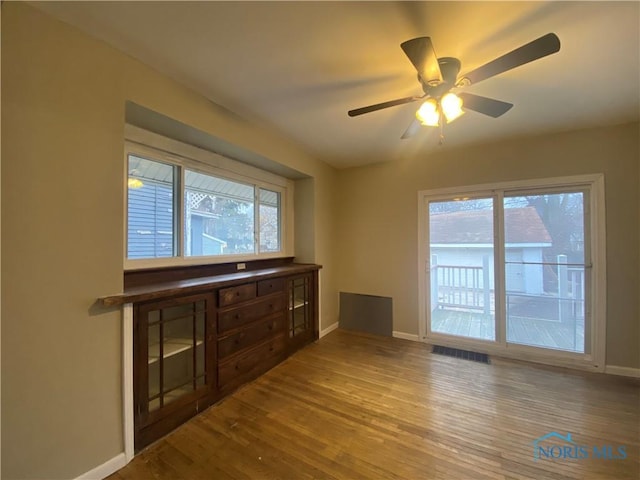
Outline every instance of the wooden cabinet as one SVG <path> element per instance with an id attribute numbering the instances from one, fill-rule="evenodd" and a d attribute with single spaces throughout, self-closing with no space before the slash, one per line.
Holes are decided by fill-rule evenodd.
<path id="1" fill-rule="evenodd" d="M 247 272 L 243 274 L 214 276 L 182 282 L 172 282 L 133 289 L 128 298 L 133 305 L 134 323 L 134 440 L 136 452 L 245 383 L 256 378 L 308 343 L 318 338 L 317 278 L 319 266 L 290 266 L 282 268 Z"/>
<path id="2" fill-rule="evenodd" d="M 295 346 L 307 343 L 311 340 L 318 338 L 318 330 L 315 320 L 317 316 L 316 310 L 317 306 L 315 299 L 315 293 L 316 289 L 313 272 L 287 278 L 288 310 L 288 330 L 289 342 L 295 349 Z"/>
<path id="3" fill-rule="evenodd" d="M 176 419 L 188 418 L 212 403 L 216 376 L 215 363 L 212 358 L 216 348 L 215 337 L 215 311 L 213 294 L 202 294 L 182 296 L 167 299 L 136 304 L 134 311 L 134 386 L 135 440 L 137 449 L 174 428 Z"/>
<path id="4" fill-rule="evenodd" d="M 286 301 L 283 279 L 277 278 L 220 290 L 220 298 L 231 298 L 235 300 L 225 303 L 230 306 L 218 310 L 218 387 L 221 392 L 228 391 L 268 370 L 283 359 L 286 349 L 285 335 Z M 247 295 L 250 290 L 254 295 Z"/>

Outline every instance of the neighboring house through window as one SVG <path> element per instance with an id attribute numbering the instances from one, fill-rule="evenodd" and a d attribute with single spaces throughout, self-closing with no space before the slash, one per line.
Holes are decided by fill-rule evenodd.
<path id="1" fill-rule="evenodd" d="M 448 213 L 434 213 L 430 219 L 432 267 L 434 261 L 439 265 L 467 265 L 481 268 L 485 259 L 489 267 L 488 275 L 490 280 L 489 288 L 494 289 L 493 214 L 492 210 L 468 210 Z M 506 274 L 509 291 L 533 294 L 541 294 L 543 290 L 543 250 L 551 246 L 551 237 L 540 217 L 533 206 L 505 209 L 505 220 L 511 227 L 506 233 L 505 244 Z"/>
<path id="2" fill-rule="evenodd" d="M 215 165 L 219 156 L 198 149 L 196 159 L 127 141 L 125 156 L 127 173 L 126 222 L 126 250 L 125 267 L 163 266 L 183 264 L 245 260 L 286 255 L 285 232 L 292 220 L 284 208 L 291 197 L 292 184 L 289 180 L 224 158 L 224 170 Z M 237 166 L 238 173 L 229 168 Z"/>

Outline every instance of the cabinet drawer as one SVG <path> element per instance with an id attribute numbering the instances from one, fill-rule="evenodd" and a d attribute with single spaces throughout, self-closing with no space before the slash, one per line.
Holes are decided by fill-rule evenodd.
<path id="1" fill-rule="evenodd" d="M 222 358 L 258 343 L 263 340 L 282 332 L 286 322 L 286 316 L 282 315 L 265 321 L 261 321 L 248 326 L 239 332 L 222 339 L 218 343 L 218 358 Z"/>
<path id="2" fill-rule="evenodd" d="M 281 292 L 284 290 L 285 280 L 282 278 L 273 278 L 275 279 L 262 280 L 257 283 L 257 295 L 262 296 L 277 292 Z"/>
<path id="3" fill-rule="evenodd" d="M 283 295 L 270 298 L 260 302 L 242 306 L 224 311 L 218 312 L 218 329 L 219 333 L 240 327 L 245 324 L 271 314 L 284 311 L 285 303 L 285 299 Z"/>
<path id="4" fill-rule="evenodd" d="M 272 340 L 261 345 L 239 356 L 233 357 L 227 361 L 223 362 L 218 365 L 218 383 L 220 387 L 230 384 L 246 381 L 250 378 L 256 376 L 273 365 L 272 359 L 285 350 L 285 335 L 280 335 Z"/>
<path id="5" fill-rule="evenodd" d="M 222 307 L 235 304 L 252 299 L 256 297 L 256 283 L 251 283 L 222 289 L 219 290 L 219 306 Z"/>

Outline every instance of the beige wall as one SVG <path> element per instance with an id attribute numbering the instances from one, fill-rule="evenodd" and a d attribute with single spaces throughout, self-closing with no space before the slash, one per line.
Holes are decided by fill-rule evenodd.
<path id="1" fill-rule="evenodd" d="M 398 159 L 389 163 L 340 171 L 336 204 L 341 205 L 337 217 L 337 267 L 336 276 L 338 290 L 393 297 L 394 310 L 394 330 L 418 335 L 418 260 L 417 243 L 418 207 L 417 192 L 421 190 L 504 181 L 593 173 L 605 173 L 607 229 L 607 364 L 640 368 L 639 348 L 640 332 L 637 296 L 640 289 L 638 272 L 639 252 L 639 192 L 639 144 L 638 123 L 622 126 L 596 129 L 459 149 L 444 147 L 439 152 L 419 158 Z"/>
<path id="2" fill-rule="evenodd" d="M 444 151 L 424 158 L 397 159 L 388 164 L 338 172 L 298 150 L 285 139 L 215 109 L 210 102 L 134 60 L 23 4 L 5 2 L 2 6 L 2 264 L 2 478 L 72 478 L 122 453 L 121 368 L 121 318 L 117 310 L 101 311 L 93 306 L 97 297 L 122 290 L 123 226 L 123 133 L 125 100 L 131 101 L 314 177 L 296 182 L 296 218 L 307 218 L 296 226 L 301 260 L 321 262 L 322 328 L 326 328 L 338 319 L 337 290 L 393 296 L 395 330 L 417 334 L 417 190 L 516 179 L 598 172 L 606 173 L 608 244 L 608 364 L 638 367 L 638 260 L 640 205 L 638 194 L 638 125 L 601 129 L 483 147 Z"/>
<path id="3" fill-rule="evenodd" d="M 21 3 L 5 2 L 2 6 L 2 260 L 2 478 L 74 478 L 123 452 L 121 397 L 121 318 L 118 310 L 101 311 L 93 306 L 97 297 L 122 291 L 123 229 L 123 131 L 127 99 L 313 177 L 313 205 L 296 205 L 296 209 L 313 215 L 313 248 L 303 251 L 305 259 L 322 263 L 323 329 L 337 320 L 337 293 L 330 283 L 332 242 L 327 223 L 330 217 L 335 171 L 327 165 L 309 157 L 281 137 L 224 114 L 205 99 L 117 51 Z"/>

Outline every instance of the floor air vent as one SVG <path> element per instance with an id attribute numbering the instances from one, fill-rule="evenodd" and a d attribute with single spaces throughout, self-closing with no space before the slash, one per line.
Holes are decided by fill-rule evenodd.
<path id="1" fill-rule="evenodd" d="M 432 353 L 454 357 L 489 364 L 489 358 L 487 354 L 480 353 L 452 348 L 442 346 L 434 345 L 433 348 Z"/>

